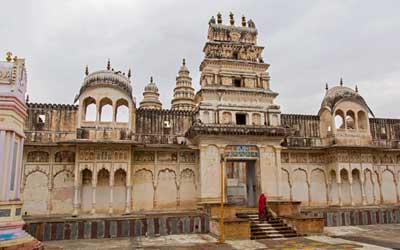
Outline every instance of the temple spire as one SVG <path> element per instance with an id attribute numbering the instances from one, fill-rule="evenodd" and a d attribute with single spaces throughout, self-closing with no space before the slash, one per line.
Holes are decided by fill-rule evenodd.
<path id="1" fill-rule="evenodd" d="M 186 61 L 184 57 L 182 60 L 182 65 L 180 69 L 176 78 L 176 85 L 173 92 L 173 97 L 171 103 L 171 110 L 182 110 L 187 111 L 195 109 L 194 94 L 194 90 L 192 86 L 192 80 L 190 76 L 190 72 L 186 66 Z"/>

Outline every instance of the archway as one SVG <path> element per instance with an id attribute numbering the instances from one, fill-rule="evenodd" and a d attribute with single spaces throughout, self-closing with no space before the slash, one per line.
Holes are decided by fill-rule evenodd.
<path id="1" fill-rule="evenodd" d="M 85 169 L 82 171 L 81 172 L 82 187 L 81 198 L 81 208 L 83 212 L 90 212 L 92 207 L 92 171 L 88 170 L 89 169 Z"/>
<path id="2" fill-rule="evenodd" d="M 100 101 L 99 114 L 99 120 L 102 122 L 112 122 L 113 120 L 113 114 L 112 101 L 108 98 L 104 98 Z"/>
<path id="3" fill-rule="evenodd" d="M 353 196 L 353 200 L 354 204 L 358 204 L 358 205 L 362 204 L 362 192 L 361 188 L 360 171 L 357 169 L 353 169 L 352 172 L 352 184 Z"/>
<path id="4" fill-rule="evenodd" d="M 42 215 L 47 213 L 48 209 L 47 203 L 49 195 L 48 188 L 48 179 L 45 173 L 37 171 L 28 175 L 25 184 L 23 194 L 23 213 L 27 213 L 29 215 Z"/>
<path id="5" fill-rule="evenodd" d="M 164 169 L 159 171 L 158 176 L 156 192 L 157 202 L 157 208 L 175 208 L 176 206 L 177 189 L 176 184 L 176 176 L 175 171 L 174 171 L 170 169 Z"/>
<path id="6" fill-rule="evenodd" d="M 293 184 L 292 186 L 293 200 L 298 201 L 302 201 L 303 205 L 308 205 L 308 192 L 307 175 L 305 170 L 301 169 L 295 169 L 293 173 L 292 178 Z"/>
<path id="7" fill-rule="evenodd" d="M 314 169 L 311 173 L 311 179 L 310 183 L 311 193 L 311 205 L 321 206 L 322 205 L 326 205 L 327 203 L 327 196 L 325 176 L 323 170 L 319 169 Z"/>
<path id="8" fill-rule="evenodd" d="M 110 203 L 110 173 L 106 168 L 105 170 L 104 168 L 99 171 L 97 175 L 96 196 L 96 212 L 105 213 L 107 214 Z"/>
<path id="9" fill-rule="evenodd" d="M 154 188 L 153 187 L 153 175 L 151 171 L 147 169 L 141 169 L 137 171 L 136 171 L 134 175 L 133 182 L 133 205 L 135 210 L 143 210 L 152 209 L 153 207 Z"/>
<path id="10" fill-rule="evenodd" d="M 338 189 L 337 176 L 335 170 L 331 170 L 330 173 L 330 193 L 331 205 L 339 205 L 339 194 Z"/>
<path id="11" fill-rule="evenodd" d="M 124 211 L 126 203 L 126 174 L 125 170 L 121 169 L 118 169 L 114 174 L 114 186 L 113 195 L 114 193 L 113 202 L 113 208 L 117 213 L 121 213 Z"/>
<path id="12" fill-rule="evenodd" d="M 396 195 L 396 188 L 394 180 L 394 175 L 391 171 L 386 169 L 382 174 L 382 182 L 381 184 L 383 197 L 384 203 L 396 203 L 397 200 Z"/>
<path id="13" fill-rule="evenodd" d="M 342 201 L 343 205 L 351 205 L 350 189 L 349 176 L 348 171 L 345 169 L 341 169 L 340 172 L 341 181 L 341 185 Z"/>

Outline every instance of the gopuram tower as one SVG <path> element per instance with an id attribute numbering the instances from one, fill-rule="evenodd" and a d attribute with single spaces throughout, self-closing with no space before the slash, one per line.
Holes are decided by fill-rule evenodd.
<path id="1" fill-rule="evenodd" d="M 8 51 L 6 61 L 0 61 L 0 249 L 20 249 L 18 250 L 33 249 L 38 250 L 43 248 L 42 244 L 27 233 L 22 229 L 24 222 L 21 217 L 22 202 L 20 198 L 20 193 L 22 169 L 22 160 L 24 140 L 24 122 L 27 116 L 27 107 L 25 103 L 25 97 L 27 81 L 26 75 L 25 60 L 16 57 L 12 58 L 12 54 Z"/>

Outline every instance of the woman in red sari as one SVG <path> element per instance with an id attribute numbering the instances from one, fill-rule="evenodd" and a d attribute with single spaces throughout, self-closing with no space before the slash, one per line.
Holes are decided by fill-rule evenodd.
<path id="1" fill-rule="evenodd" d="M 262 220 L 266 220 L 267 218 L 267 199 L 263 192 L 259 197 L 258 206 L 258 211 L 259 219 Z"/>

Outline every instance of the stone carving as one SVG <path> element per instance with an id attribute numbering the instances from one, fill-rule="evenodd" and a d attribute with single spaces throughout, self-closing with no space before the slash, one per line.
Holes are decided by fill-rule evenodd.
<path id="1" fill-rule="evenodd" d="M 179 154 L 180 158 L 180 162 L 183 163 L 195 163 L 196 161 L 196 153 L 194 152 L 180 152 Z"/>
<path id="2" fill-rule="evenodd" d="M 118 151 L 114 151 L 114 159 L 112 160 L 119 161 L 124 161 L 128 160 L 128 151 L 124 150 L 120 150 Z"/>
<path id="3" fill-rule="evenodd" d="M 175 152 L 165 152 L 161 151 L 157 153 L 157 159 L 158 161 L 167 162 L 176 162 L 177 160 L 177 153 Z"/>
<path id="4" fill-rule="evenodd" d="M 75 153 L 71 151 L 60 151 L 55 154 L 55 162 L 75 162 Z"/>
<path id="5" fill-rule="evenodd" d="M 27 161 L 30 162 L 48 162 L 49 160 L 49 153 L 48 153 L 44 151 L 31 151 L 33 152 L 29 152 L 27 156 Z"/>
<path id="6" fill-rule="evenodd" d="M 154 151 L 135 151 L 134 154 L 134 160 L 138 162 L 154 162 L 155 158 L 155 154 Z"/>
<path id="7" fill-rule="evenodd" d="M 79 155 L 79 160 L 82 161 L 93 161 L 95 159 L 94 154 L 94 150 L 80 150 Z"/>
<path id="8" fill-rule="evenodd" d="M 111 150 L 100 150 L 102 151 L 97 151 L 96 154 L 96 160 L 105 161 L 111 161 L 112 159 L 112 154 Z"/>

